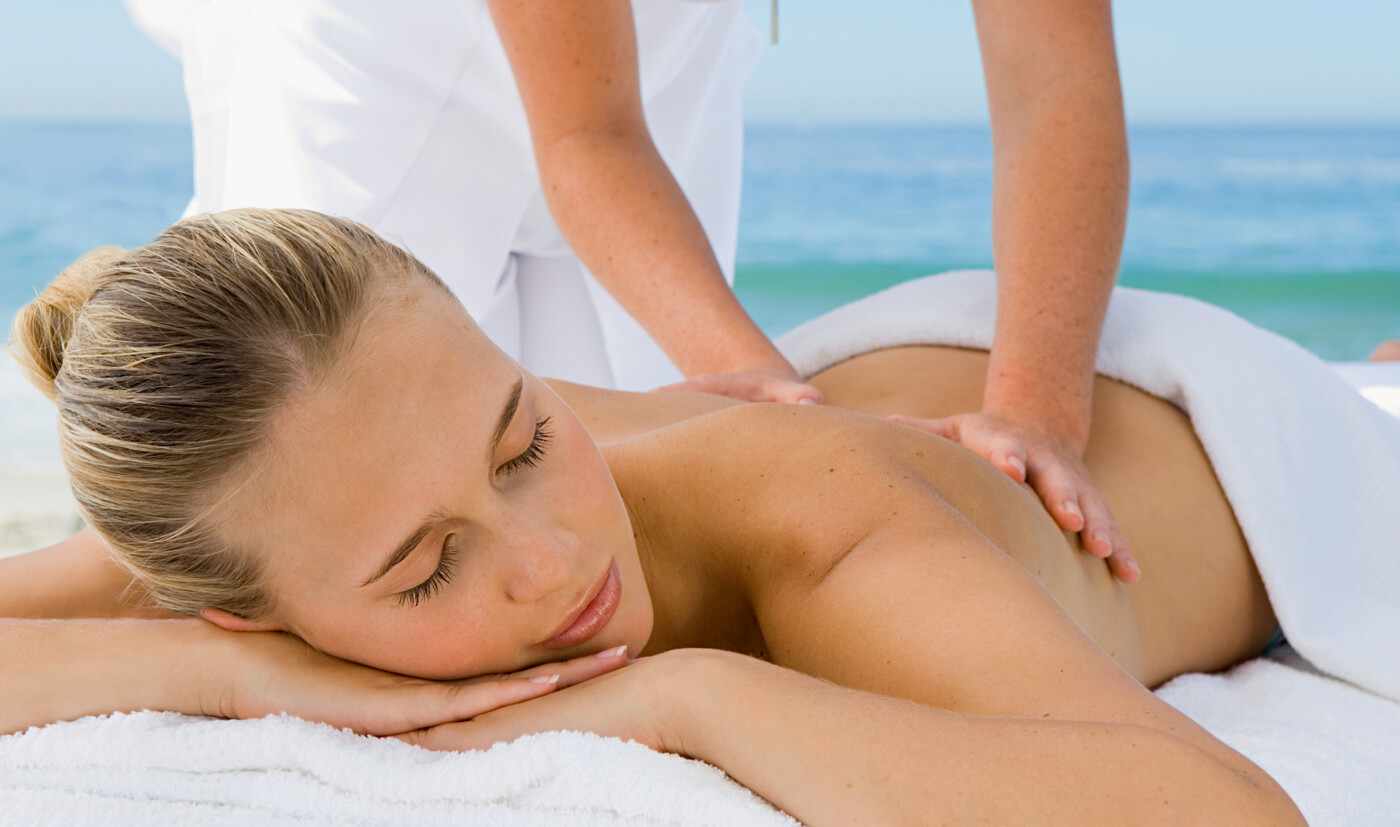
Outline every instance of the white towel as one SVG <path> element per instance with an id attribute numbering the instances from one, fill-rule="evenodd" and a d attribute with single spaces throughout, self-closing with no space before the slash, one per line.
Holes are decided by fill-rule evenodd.
<path id="1" fill-rule="evenodd" d="M 1182 675 L 1157 691 L 1158 696 L 1201 724 L 1211 733 L 1258 764 L 1288 792 L 1313 827 L 1395 827 L 1400 809 L 1400 792 L 1395 782 L 1400 776 L 1400 705 L 1319 673 L 1286 646 L 1270 657 L 1249 661 L 1222 675 Z M 1133 771 L 1151 771 L 1150 761 Z"/>
<path id="2" fill-rule="evenodd" d="M 430 753 L 389 740 L 367 738 L 282 716 L 253 721 L 215 721 L 160 712 L 86 718 L 0 738 L 0 822 L 83 826 L 134 823 L 231 824 L 431 823 L 631 825 L 780 825 L 792 821 L 710 766 L 585 733 L 544 733 L 478 753 Z M 1302 602 L 1302 610 L 1279 616 L 1336 672 L 1394 695 L 1394 666 L 1373 664 L 1393 652 L 1397 626 L 1382 616 L 1396 607 L 1383 589 L 1348 588 L 1349 580 L 1394 575 L 1393 558 L 1372 559 L 1393 546 L 1399 526 L 1389 502 L 1397 492 L 1396 421 L 1386 419 L 1313 357 L 1222 312 L 1188 300 L 1120 290 L 1112 301 L 1100 369 L 1180 404 L 1189 410 L 1257 554 L 1312 554 L 1309 562 L 1342 570 L 1349 577 L 1317 576 L 1318 588 L 1342 591 L 1310 595 L 1293 582 L 1298 566 L 1262 564 L 1273 598 Z M 1392 825 L 1400 804 L 1400 705 L 1314 672 L 1298 658 L 1251 661 L 1222 676 L 1183 675 L 1158 694 L 1275 775 L 1314 825 Z M 872 348 L 916 342 L 987 346 L 994 304 L 990 274 L 960 272 L 896 287 L 801 327 L 780 342 L 791 358 L 808 372 Z M 1339 629 L 1310 608 L 1309 601 L 1336 610 Z M 1329 602 L 1374 601 L 1381 594 L 1379 612 Z"/>

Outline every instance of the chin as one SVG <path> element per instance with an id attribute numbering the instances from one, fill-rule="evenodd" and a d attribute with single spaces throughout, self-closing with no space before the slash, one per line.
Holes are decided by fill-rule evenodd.
<path id="1" fill-rule="evenodd" d="M 601 646 L 595 644 L 593 648 L 600 649 L 627 643 L 629 657 L 638 657 L 648 644 L 654 628 L 654 609 L 650 593 L 638 559 L 634 556 L 619 566 L 622 586 L 621 606 L 609 627 L 598 638 L 608 641 Z"/>

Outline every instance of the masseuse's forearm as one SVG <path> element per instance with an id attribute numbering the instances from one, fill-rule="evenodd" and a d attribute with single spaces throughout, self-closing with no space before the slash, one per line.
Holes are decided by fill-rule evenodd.
<path id="1" fill-rule="evenodd" d="M 1012 419 L 1032 420 L 1083 446 L 1089 431 L 1095 358 L 1105 312 L 1118 267 L 1126 221 L 1129 167 L 1122 100 L 1107 2 L 1008 4 L 999 0 L 981 0 L 978 12 L 995 147 L 994 254 L 998 280 L 998 315 L 983 409 Z"/>
<path id="2" fill-rule="evenodd" d="M 725 654 L 698 666 L 699 674 L 678 677 L 687 685 L 676 690 L 679 752 L 706 760 L 811 827 L 852 824 L 1198 824 L 1213 823 L 1286 825 L 1302 823 L 1287 797 L 1261 790 L 1239 773 L 1182 740 L 1153 729 L 1118 724 L 973 717 L 938 710 L 910 701 L 846 688 L 767 663 Z"/>
<path id="3" fill-rule="evenodd" d="M 204 684 L 207 674 L 200 659 L 214 650 L 213 627 L 199 620 L 25 620 L 0 619 L 0 663 L 4 672 L 0 684 L 0 734 L 93 714 L 150 709 L 197 714 L 217 713 L 218 695 Z"/>
<path id="4" fill-rule="evenodd" d="M 0 618 L 157 618 L 174 616 L 153 606 L 129 572 L 112 559 L 103 539 L 91 529 L 86 529 L 61 542 L 26 554 L 0 559 Z"/>
<path id="5" fill-rule="evenodd" d="M 743 309 L 725 279 L 702 226 L 642 124 L 577 130 L 537 147 L 538 164 L 551 211 L 578 256 L 617 300 L 634 316 L 687 376 L 738 370 L 785 369 L 788 364 Z"/>

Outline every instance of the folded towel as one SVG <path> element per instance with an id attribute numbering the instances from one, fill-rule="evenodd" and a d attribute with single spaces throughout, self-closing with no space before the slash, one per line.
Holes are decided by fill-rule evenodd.
<path id="1" fill-rule="evenodd" d="M 101 825 L 120 823 L 240 824 L 397 824 L 412 820 L 498 824 L 662 825 L 774 825 L 795 823 L 711 766 L 586 733 L 543 733 L 475 753 L 429 753 L 391 740 L 368 738 L 283 716 L 253 721 L 221 721 L 150 712 L 85 718 L 0 738 L 0 821 L 28 824 Z M 1371 559 L 1394 549 L 1398 527 L 1393 515 L 1399 428 L 1311 356 L 1222 312 L 1191 301 L 1119 290 L 1112 301 L 1101 357 L 1101 370 L 1171 400 L 1189 410 L 1254 548 L 1268 556 L 1309 554 L 1306 559 L 1262 565 L 1272 598 L 1289 603 L 1284 626 L 1330 671 L 1394 696 L 1394 605 L 1394 563 Z M 1299 658 L 1251 661 L 1222 676 L 1183 675 L 1158 693 L 1275 775 L 1314 825 L 1393 825 L 1400 799 L 1400 705 L 1316 672 Z M 779 343 L 806 372 L 877 347 L 917 342 L 987 347 L 995 301 L 989 273 L 957 273 L 895 287 L 801 327 Z M 1316 573 L 1318 594 L 1307 595 L 1295 579 L 1305 564 L 1343 574 Z M 1387 577 L 1372 590 L 1349 581 Z"/>
<path id="2" fill-rule="evenodd" d="M 527 736 L 482 752 L 430 752 L 389 739 L 370 738 L 285 716 L 249 721 L 215 721 L 155 711 L 87 718 L 0 738 L 0 823 L 40 825 L 186 824 L 219 825 L 341 824 L 628 825 L 784 827 L 798 823 L 707 764 L 655 752 L 637 743 L 580 732 L 556 732 Z"/>

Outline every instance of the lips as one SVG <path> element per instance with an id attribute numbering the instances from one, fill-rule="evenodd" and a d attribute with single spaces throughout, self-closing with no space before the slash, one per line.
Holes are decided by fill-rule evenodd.
<path id="1" fill-rule="evenodd" d="M 620 575 L 616 561 L 612 560 L 600 579 L 589 591 L 581 604 L 567 614 L 552 636 L 541 644 L 544 648 L 559 649 L 578 645 L 593 637 L 608 624 L 620 603 L 621 591 Z"/>

